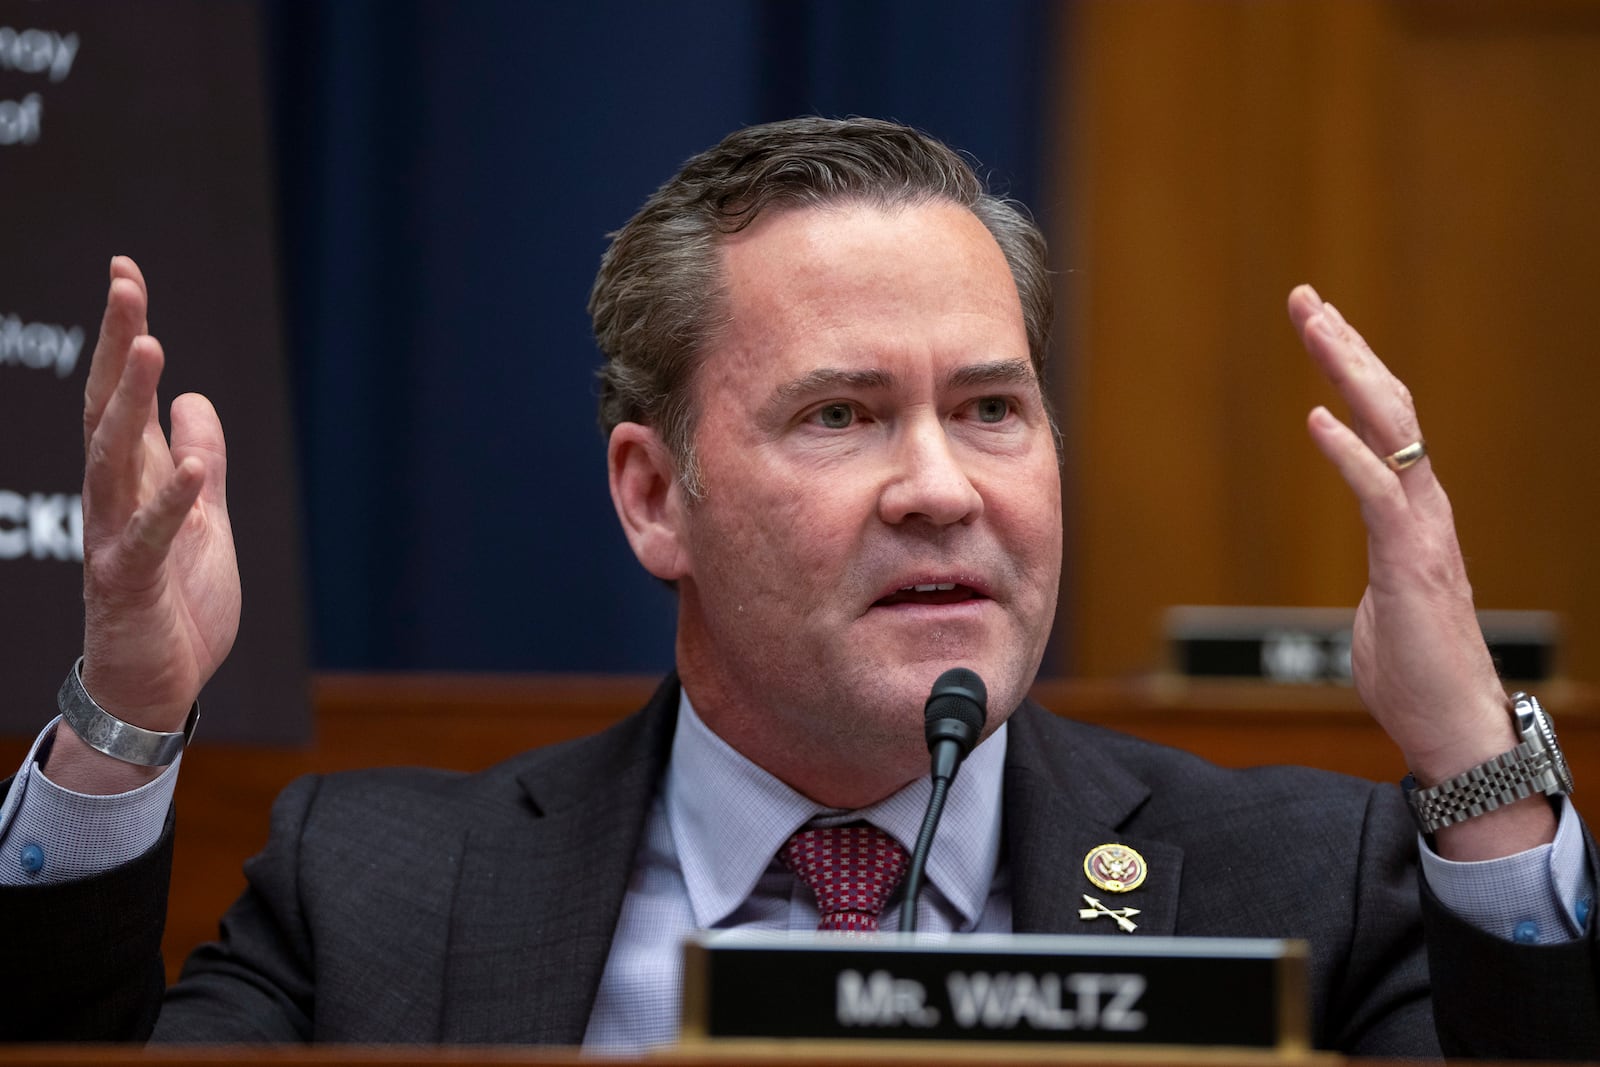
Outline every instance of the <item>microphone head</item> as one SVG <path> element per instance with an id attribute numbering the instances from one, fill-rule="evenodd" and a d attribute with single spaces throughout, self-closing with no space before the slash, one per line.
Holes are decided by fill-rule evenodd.
<path id="1" fill-rule="evenodd" d="M 986 719 L 987 694 L 985 685 L 977 673 L 969 669 L 957 667 L 944 671 L 935 682 L 925 705 L 925 731 L 930 750 L 940 740 L 948 739 L 958 741 L 964 754 L 976 744 Z"/>

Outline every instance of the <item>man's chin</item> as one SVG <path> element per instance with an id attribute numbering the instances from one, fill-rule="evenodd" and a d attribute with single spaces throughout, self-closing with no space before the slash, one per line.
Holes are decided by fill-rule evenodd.
<path id="1" fill-rule="evenodd" d="M 963 668 L 975 672 L 985 684 L 989 697 L 987 712 L 990 719 L 1006 716 L 1026 692 L 1033 678 L 1021 678 L 1023 667 L 1012 657 L 979 652 L 968 652 L 924 658 L 891 666 L 868 667 L 859 672 L 865 690 L 881 693 L 882 706 L 901 707 L 915 710 L 920 729 L 923 708 L 940 676 L 950 669 Z"/>
<path id="2" fill-rule="evenodd" d="M 925 707 L 938 676 L 955 666 L 976 671 L 986 684 L 990 681 L 982 666 L 956 662 L 903 670 L 894 681 L 882 674 L 859 694 L 854 714 L 832 720 L 842 726 L 841 747 L 848 747 L 857 763 L 870 763 L 897 776 L 915 777 L 927 773 L 929 754 L 927 746 Z M 1016 706 L 1014 672 L 993 669 L 990 673 L 1001 682 L 1000 687 L 989 687 L 984 729 L 985 736 L 1001 723 Z"/>

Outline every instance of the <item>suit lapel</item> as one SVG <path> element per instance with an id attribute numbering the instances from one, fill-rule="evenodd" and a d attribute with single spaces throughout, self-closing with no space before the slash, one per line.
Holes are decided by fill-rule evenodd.
<path id="1" fill-rule="evenodd" d="M 1109 909 L 1137 908 L 1135 935 L 1169 935 L 1175 932 L 1183 853 L 1179 847 L 1129 831 L 1134 815 L 1149 797 L 1149 786 L 1120 768 L 1107 752 L 1099 731 L 1055 717 L 1029 700 L 1011 717 L 1004 790 L 1005 832 L 1014 926 L 1017 932 L 1118 935 L 1113 919 L 1102 915 L 1091 921 L 1079 917 L 1087 893 Z M 1148 875 L 1138 888 L 1121 894 L 1101 890 L 1091 883 L 1083 867 L 1090 851 L 1107 843 L 1134 848 L 1145 860 Z"/>
<path id="2" fill-rule="evenodd" d="M 676 677 L 669 677 L 643 712 L 602 734 L 553 749 L 531 752 L 516 777 L 517 795 L 512 804 L 488 804 L 466 839 L 452 913 L 441 1039 L 451 1043 L 518 1043 L 576 1045 L 581 1042 L 604 969 L 646 816 L 670 749 L 678 696 Z"/>

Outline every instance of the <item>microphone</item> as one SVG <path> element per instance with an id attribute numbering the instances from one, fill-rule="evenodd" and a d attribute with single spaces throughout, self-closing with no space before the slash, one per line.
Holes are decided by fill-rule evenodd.
<path id="1" fill-rule="evenodd" d="M 931 755 L 932 790 L 927 811 L 911 856 L 900 917 L 900 933 L 915 932 L 917 901 L 921 890 L 926 862 L 949 788 L 961 764 L 977 742 L 986 718 L 987 691 L 982 679 L 971 669 L 953 668 L 941 674 L 934 684 L 925 705 L 925 734 Z"/>

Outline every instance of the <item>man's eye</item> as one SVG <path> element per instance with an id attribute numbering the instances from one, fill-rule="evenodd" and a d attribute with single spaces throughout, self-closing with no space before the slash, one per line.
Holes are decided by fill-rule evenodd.
<path id="1" fill-rule="evenodd" d="M 977 418 L 983 423 L 998 423 L 1003 421 L 1012 411 L 1011 403 L 1004 397 L 985 397 L 976 401 L 974 407 Z"/>
<path id="2" fill-rule="evenodd" d="M 852 425 L 855 420 L 854 410 L 847 404 L 837 403 L 827 405 L 818 409 L 815 416 L 818 423 L 825 428 L 832 429 L 843 429 Z"/>

